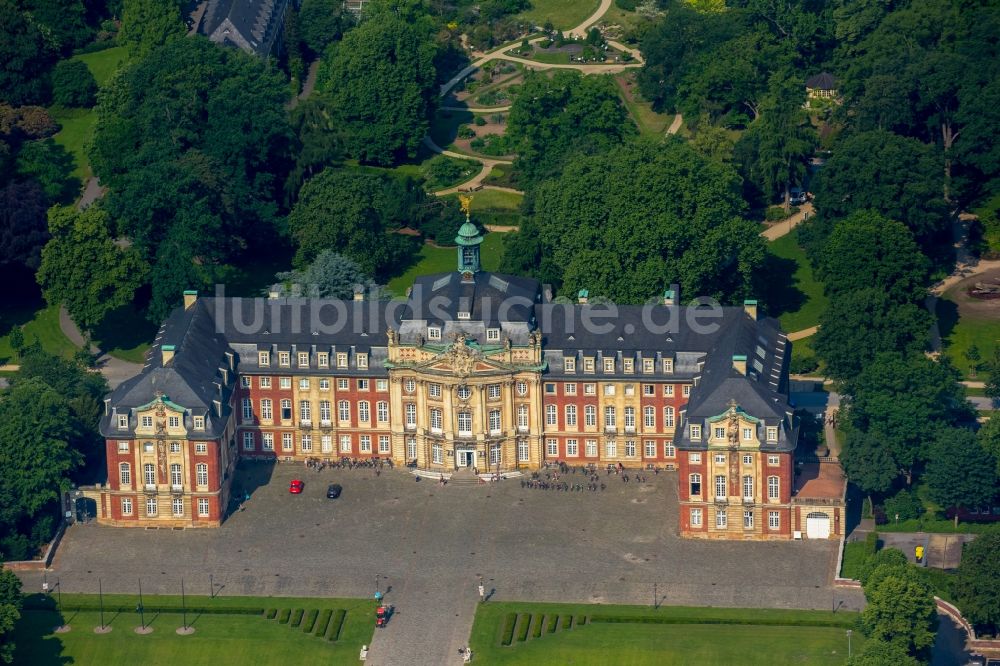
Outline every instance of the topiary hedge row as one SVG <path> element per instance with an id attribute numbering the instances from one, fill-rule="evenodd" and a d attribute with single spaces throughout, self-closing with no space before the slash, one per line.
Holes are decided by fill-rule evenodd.
<path id="1" fill-rule="evenodd" d="M 518 633 L 517 638 L 518 642 L 523 642 L 527 640 L 528 633 L 531 619 L 531 614 L 519 614 L 518 619 Z"/>
<path id="2" fill-rule="evenodd" d="M 301 626 L 303 633 L 312 633 L 319 611 L 316 609 L 311 609 L 306 612 L 304 620 L 302 622 Z"/>
<path id="3" fill-rule="evenodd" d="M 278 622 L 281 624 L 287 624 L 289 620 L 290 616 L 291 610 L 287 608 L 282 608 L 278 616 Z"/>
<path id="4" fill-rule="evenodd" d="M 515 613 L 507 613 L 504 618 L 504 622 L 501 634 L 501 644 L 505 646 L 512 645 L 515 626 L 517 617 Z"/>
<path id="5" fill-rule="evenodd" d="M 338 609 L 334 614 L 331 622 L 328 636 L 328 640 L 333 641 L 338 640 L 346 617 L 346 611 L 342 609 Z"/>
<path id="6" fill-rule="evenodd" d="M 315 627 L 314 635 L 318 637 L 325 637 L 333 612 L 331 609 L 324 609 L 320 614 Z"/>
<path id="7" fill-rule="evenodd" d="M 789 626 L 836 627 L 853 628 L 856 623 L 856 615 L 848 615 L 826 619 L 802 618 L 775 618 L 757 617 L 735 618 L 692 617 L 624 616 L 594 615 L 588 620 L 593 623 L 616 623 L 714 625 Z"/>
<path id="8" fill-rule="evenodd" d="M 303 616 L 304 610 L 300 608 L 292 611 L 290 622 L 290 626 L 294 627 L 298 627 L 300 624 Z"/>

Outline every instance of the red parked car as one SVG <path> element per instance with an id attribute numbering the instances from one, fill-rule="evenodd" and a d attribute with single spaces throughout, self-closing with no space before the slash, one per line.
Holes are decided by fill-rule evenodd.
<path id="1" fill-rule="evenodd" d="M 290 482 L 289 491 L 292 494 L 301 494 L 303 491 L 304 485 L 303 481 L 296 479 Z"/>

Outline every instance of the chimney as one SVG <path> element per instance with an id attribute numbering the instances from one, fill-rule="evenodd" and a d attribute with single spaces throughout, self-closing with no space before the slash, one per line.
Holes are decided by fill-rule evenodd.
<path id="1" fill-rule="evenodd" d="M 353 287 L 353 301 L 364 301 L 364 286 L 359 284 Z"/>
<path id="2" fill-rule="evenodd" d="M 756 321 L 758 317 L 758 301 L 754 299 L 749 299 L 744 301 L 743 305 L 745 313 L 752 319 Z"/>
<path id="3" fill-rule="evenodd" d="M 589 291 L 586 289 L 581 289 L 578 293 L 578 304 L 587 304 L 589 299 Z"/>
<path id="4" fill-rule="evenodd" d="M 672 289 L 667 289 L 663 295 L 663 306 L 672 306 L 676 304 L 675 291 Z"/>
<path id="5" fill-rule="evenodd" d="M 270 286 L 268 290 L 268 299 L 273 300 L 278 299 L 282 296 L 283 289 L 282 284 L 277 283 Z"/>
<path id="6" fill-rule="evenodd" d="M 162 365 L 167 366 L 172 360 L 175 354 L 176 349 L 174 345 L 162 345 L 161 348 Z"/>
<path id="7" fill-rule="evenodd" d="M 743 375 L 746 375 L 747 371 L 747 357 L 744 355 L 732 355 L 733 368 Z"/>
<path id="8" fill-rule="evenodd" d="M 196 303 L 198 296 L 198 292 L 195 290 L 185 290 L 183 293 L 183 302 L 185 310 L 189 309 Z"/>

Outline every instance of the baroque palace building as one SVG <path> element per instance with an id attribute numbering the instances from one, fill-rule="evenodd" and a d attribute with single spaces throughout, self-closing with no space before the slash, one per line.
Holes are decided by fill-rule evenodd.
<path id="1" fill-rule="evenodd" d="M 796 507 L 794 457 L 799 428 L 787 395 L 790 346 L 774 319 L 759 318 L 755 300 L 738 307 L 681 306 L 676 286 L 648 306 L 589 303 L 584 290 L 575 302 L 553 300 L 550 289 L 530 279 L 481 271 L 479 230 L 468 220 L 458 232 L 458 271 L 418 278 L 404 301 L 297 298 L 207 298 L 185 291 L 184 304 L 161 326 L 142 373 L 122 384 L 106 399 L 101 428 L 107 446 L 108 483 L 86 491 L 97 501 L 99 521 L 118 526 L 218 526 L 223 522 L 236 463 L 241 458 L 271 457 L 284 461 L 379 457 L 434 475 L 471 467 L 483 474 L 514 475 L 553 463 L 677 470 L 681 534 L 692 537 L 740 539 L 788 539 L 800 532 L 816 507 Z M 820 507 L 829 516 L 830 535 L 840 533 L 840 508 Z"/>

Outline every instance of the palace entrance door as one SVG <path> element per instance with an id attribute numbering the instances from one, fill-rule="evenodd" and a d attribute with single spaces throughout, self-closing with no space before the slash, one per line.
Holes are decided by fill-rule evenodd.
<path id="1" fill-rule="evenodd" d="M 456 449 L 456 468 L 472 467 L 476 467 L 477 461 L 477 455 L 474 449 Z"/>

